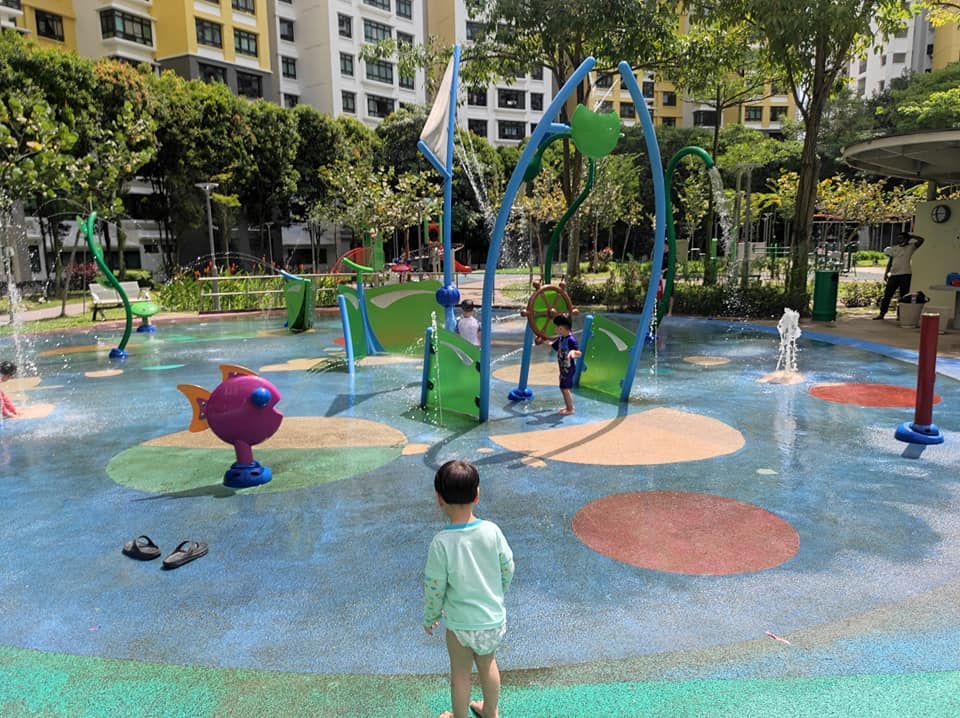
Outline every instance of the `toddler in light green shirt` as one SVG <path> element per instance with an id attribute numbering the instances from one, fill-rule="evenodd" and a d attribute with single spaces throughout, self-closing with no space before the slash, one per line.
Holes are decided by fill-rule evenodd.
<path id="1" fill-rule="evenodd" d="M 511 550 L 497 524 L 474 517 L 473 509 L 479 500 L 479 475 L 476 467 L 466 461 L 448 461 L 436 473 L 434 481 L 437 502 L 450 524 L 435 536 L 430 545 L 424 578 L 424 629 L 432 636 L 443 614 L 446 627 L 446 641 L 451 663 L 451 694 L 453 712 L 444 712 L 439 718 L 467 718 L 468 709 L 481 718 L 498 718 L 500 677 L 494 654 L 506 631 L 504 597 L 513 576 L 514 564 Z M 484 700 L 470 702 L 471 670 L 476 663 Z"/>

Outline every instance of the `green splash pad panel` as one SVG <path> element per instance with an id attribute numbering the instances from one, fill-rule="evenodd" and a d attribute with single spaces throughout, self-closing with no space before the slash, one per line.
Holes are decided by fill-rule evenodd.
<path id="1" fill-rule="evenodd" d="M 214 495 L 231 494 L 237 491 L 222 486 L 223 475 L 236 459 L 234 450 L 225 444 L 223 449 L 190 448 L 140 445 L 123 451 L 112 458 L 107 465 L 107 474 L 117 484 L 146 492 L 186 495 Z M 296 490 L 342 480 L 380 468 L 401 455 L 402 446 L 378 446 L 373 447 L 273 449 L 254 449 L 254 458 L 273 472 L 273 480 L 255 488 L 259 494 Z"/>

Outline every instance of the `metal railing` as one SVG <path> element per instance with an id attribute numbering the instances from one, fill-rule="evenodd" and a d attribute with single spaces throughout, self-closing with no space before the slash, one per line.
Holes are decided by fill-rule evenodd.
<path id="1" fill-rule="evenodd" d="M 283 291 L 285 278 L 278 274 L 261 275 L 203 276 L 197 278 L 199 288 L 198 305 L 198 313 L 256 311 L 281 309 L 285 307 Z M 326 274 L 300 274 L 299 277 L 332 281 L 315 281 L 314 286 L 315 293 L 314 306 L 336 306 L 337 284 L 354 279 L 354 273 Z"/>

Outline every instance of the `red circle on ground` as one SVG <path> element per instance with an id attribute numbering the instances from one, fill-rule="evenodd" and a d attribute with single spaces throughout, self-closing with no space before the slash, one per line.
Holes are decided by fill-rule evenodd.
<path id="1" fill-rule="evenodd" d="M 916 403 L 916 390 L 912 388 L 882 384 L 862 383 L 817 384 L 809 389 L 809 393 L 815 397 L 837 403 L 867 407 L 894 408 L 905 408 L 914 407 Z M 938 404 L 942 398 L 934 393 L 933 402 Z"/>
<path id="2" fill-rule="evenodd" d="M 345 338 L 343 337 L 338 337 L 334 339 L 334 343 L 335 345 L 344 346 L 345 344 Z"/>
<path id="3" fill-rule="evenodd" d="M 699 575 L 727 575 L 759 571 L 780 565 L 794 556 L 799 548 L 799 535 L 788 522 L 759 507 L 733 499 L 705 494 L 670 491 L 651 491 L 617 494 L 599 499 L 588 504 L 575 514 L 572 528 L 582 542 L 599 553 L 634 566 L 675 573 Z"/>

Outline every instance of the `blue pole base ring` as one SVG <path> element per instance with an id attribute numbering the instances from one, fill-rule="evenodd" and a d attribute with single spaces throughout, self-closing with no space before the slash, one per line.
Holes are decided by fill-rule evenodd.
<path id="1" fill-rule="evenodd" d="M 152 333 L 156 331 L 155 325 L 151 324 L 144 324 L 140 326 L 135 330 L 139 333 Z"/>
<path id="2" fill-rule="evenodd" d="M 119 359 L 124 360 L 128 357 L 128 353 L 123 349 L 117 347 L 110 350 L 109 355 L 109 359 Z"/>
<path id="3" fill-rule="evenodd" d="M 255 461 L 249 464 L 233 463 L 230 468 L 224 475 L 223 485 L 232 488 L 246 488 L 261 485 L 269 482 L 272 478 L 272 472 L 269 467 L 262 466 L 259 462 Z"/>
<path id="4" fill-rule="evenodd" d="M 508 394 L 508 399 L 511 401 L 527 401 L 533 399 L 534 395 L 533 391 L 529 387 L 523 388 L 519 388 L 512 389 Z"/>
<path id="5" fill-rule="evenodd" d="M 908 443 L 929 445 L 940 444 L 944 442 L 944 437 L 937 424 L 923 425 L 918 425 L 911 422 L 906 422 L 897 427 L 895 434 L 895 439 Z"/>

